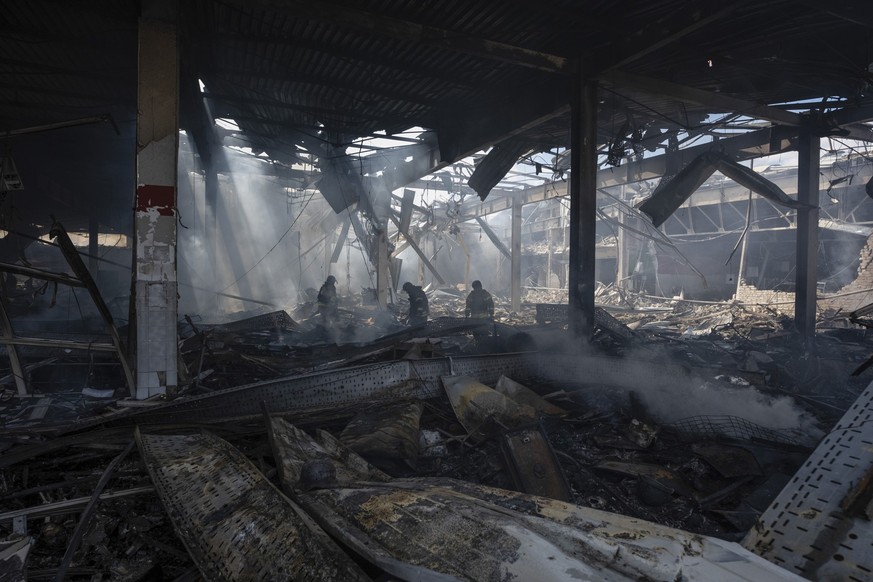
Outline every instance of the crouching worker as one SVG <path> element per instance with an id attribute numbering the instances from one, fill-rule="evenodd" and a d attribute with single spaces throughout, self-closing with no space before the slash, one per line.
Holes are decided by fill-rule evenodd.
<path id="1" fill-rule="evenodd" d="M 420 286 L 413 285 L 411 282 L 405 282 L 402 288 L 408 295 L 409 301 L 409 311 L 406 323 L 410 326 L 421 326 L 427 323 L 429 311 L 427 296 Z"/>

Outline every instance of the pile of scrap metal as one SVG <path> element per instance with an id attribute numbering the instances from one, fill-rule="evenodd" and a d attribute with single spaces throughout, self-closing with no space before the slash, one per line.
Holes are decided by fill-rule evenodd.
<path id="1" fill-rule="evenodd" d="M 364 580 L 388 577 L 400 580 L 662 580 L 695 579 L 718 580 L 793 580 L 798 578 L 734 544 L 546 498 L 450 480 L 408 479 L 392 480 L 323 430 L 314 438 L 279 417 L 267 417 L 272 450 L 285 496 L 245 456 L 225 441 L 210 433 L 165 435 L 136 432 L 140 450 L 173 523 L 203 575 L 210 580 Z"/>

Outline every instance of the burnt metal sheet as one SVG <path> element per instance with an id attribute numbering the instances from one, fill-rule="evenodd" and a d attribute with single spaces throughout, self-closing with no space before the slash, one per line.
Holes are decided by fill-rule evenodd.
<path id="1" fill-rule="evenodd" d="M 720 581 L 801 580 L 797 576 L 762 559 L 734 543 L 689 533 L 660 525 L 550 499 L 443 479 L 439 480 L 401 480 L 383 484 L 362 484 L 355 487 L 322 489 L 299 495 L 300 502 L 328 531 L 344 540 L 354 535 L 369 541 L 370 547 L 381 547 L 398 559 L 467 580 L 526 580 L 549 581 L 587 580 L 612 581 L 650 580 L 655 581 L 695 580 Z"/>
<path id="2" fill-rule="evenodd" d="M 764 512 L 743 542 L 744 546 L 773 562 L 810 579 L 817 580 L 865 581 L 873 578 L 873 521 L 845 510 L 841 505 L 861 484 L 873 464 L 873 383 L 862 393 L 836 425 L 824 438 L 802 466 Z"/>
<path id="3" fill-rule="evenodd" d="M 569 502 L 572 497 L 569 485 L 542 426 L 538 425 L 506 432 L 502 435 L 501 449 L 516 488 L 526 493 Z"/>
<path id="4" fill-rule="evenodd" d="M 293 479 L 284 482 L 289 493 L 331 535 L 390 574 L 406 580 L 557 580 L 600 580 L 607 581 L 656 580 L 673 582 L 680 579 L 716 581 L 757 580 L 799 580 L 796 576 L 777 567 L 735 544 L 635 519 L 569 504 L 561 501 L 449 479 L 418 479 L 394 480 L 387 483 L 358 483 L 312 490 L 305 493 L 288 485 Z M 301 431 L 291 431 L 292 439 L 299 440 L 292 447 L 273 450 L 278 464 L 289 463 L 293 467 L 323 457 L 311 438 Z"/>
<path id="5" fill-rule="evenodd" d="M 278 491 L 245 456 L 227 442 L 209 433 L 186 435 L 151 435 L 136 431 L 139 449 L 157 490 L 177 533 L 205 578 L 211 581 L 311 580 L 316 581 L 370 580 L 303 511 Z"/>
<path id="6" fill-rule="evenodd" d="M 525 404 L 532 407 L 540 413 L 548 415 L 559 416 L 567 415 L 567 411 L 552 404 L 524 385 L 506 376 L 501 376 L 495 386 L 495 390 L 504 395 L 521 404 Z"/>
<path id="7" fill-rule="evenodd" d="M 537 413 L 535 409 L 527 405 L 516 402 L 473 378 L 463 375 L 450 375 L 441 377 L 449 401 L 457 418 L 468 434 L 475 439 L 481 439 L 493 435 L 500 429 L 514 428 L 537 421 Z"/>
<path id="8" fill-rule="evenodd" d="M 330 459 L 335 462 L 337 484 L 348 484 L 358 481 L 387 481 L 391 478 L 368 463 L 363 459 L 325 431 L 318 431 L 318 440 L 313 439 L 303 431 L 281 418 L 273 416 L 268 418 L 268 434 L 282 485 L 289 492 L 300 488 L 300 481 L 304 463 L 308 460 L 317 459 Z"/>

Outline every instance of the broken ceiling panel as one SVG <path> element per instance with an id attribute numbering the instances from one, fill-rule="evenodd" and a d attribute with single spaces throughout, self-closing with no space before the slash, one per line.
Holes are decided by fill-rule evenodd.
<path id="1" fill-rule="evenodd" d="M 659 185 L 654 194 L 640 206 L 640 210 L 650 217 L 654 226 L 659 226 L 685 202 L 714 172 L 718 171 L 739 184 L 778 204 L 791 208 L 804 208 L 808 206 L 791 198 L 774 183 L 723 154 L 716 152 L 706 152 L 693 160 L 674 177 Z"/>
<path id="2" fill-rule="evenodd" d="M 521 156 L 531 150 L 531 144 L 525 140 L 517 139 L 508 139 L 494 146 L 489 153 L 479 161 L 473 173 L 470 177 L 468 183 L 477 193 L 481 200 L 485 200 L 492 188 L 500 182 L 518 161 Z"/>

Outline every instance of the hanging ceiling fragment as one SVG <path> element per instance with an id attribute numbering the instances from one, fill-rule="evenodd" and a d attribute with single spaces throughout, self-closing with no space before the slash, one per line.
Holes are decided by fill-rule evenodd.
<path id="1" fill-rule="evenodd" d="M 717 152 L 706 152 L 693 160 L 672 179 L 658 187 L 652 196 L 640 206 L 640 210 L 651 218 L 654 226 L 660 226 L 672 214 L 717 170 L 737 183 L 770 200 L 775 203 L 791 208 L 808 208 L 808 206 L 789 197 L 782 189 L 753 170 L 740 164 L 724 154 Z"/>

